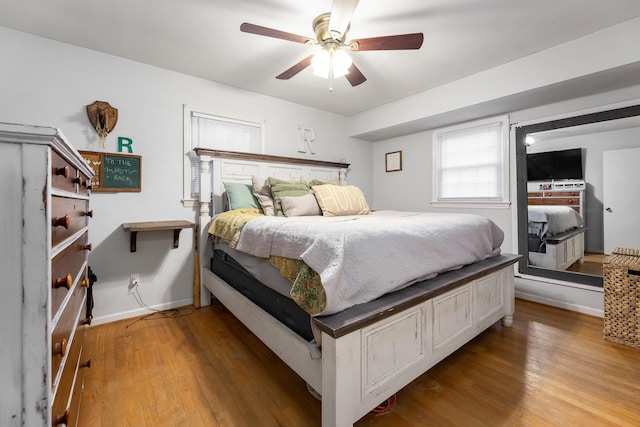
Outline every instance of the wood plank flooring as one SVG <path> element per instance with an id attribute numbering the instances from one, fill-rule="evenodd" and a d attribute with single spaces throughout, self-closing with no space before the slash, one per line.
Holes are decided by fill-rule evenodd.
<path id="1" fill-rule="evenodd" d="M 386 414 L 370 414 L 358 421 L 357 426 L 640 426 L 640 350 L 602 340 L 602 319 L 517 299 L 514 326 L 506 329 L 498 323 L 400 391 L 395 405 Z M 199 309 L 183 308 L 180 317 L 137 321 L 129 320 L 88 328 L 86 347 L 93 360 L 87 374 L 79 421 L 79 426 L 320 426 L 320 403 L 307 392 L 304 382 L 254 336 L 220 304 Z"/>
<path id="2" fill-rule="evenodd" d="M 603 262 L 607 255 L 598 253 L 585 253 L 584 259 L 582 263 L 576 262 L 570 266 L 567 270 L 568 271 L 598 276 L 602 277 L 603 273 Z"/>

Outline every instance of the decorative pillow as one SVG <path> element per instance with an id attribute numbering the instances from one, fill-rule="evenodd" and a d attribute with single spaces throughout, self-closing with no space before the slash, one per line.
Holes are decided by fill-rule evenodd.
<path id="1" fill-rule="evenodd" d="M 322 215 L 322 212 L 314 195 L 310 193 L 308 193 L 302 196 L 293 197 L 289 196 L 281 197 L 281 204 L 284 215 L 288 217 L 299 216 L 309 216 Z"/>
<path id="2" fill-rule="evenodd" d="M 281 204 L 281 197 L 290 197 L 303 196 L 309 193 L 309 187 L 307 183 L 303 181 L 286 181 L 271 177 L 266 180 L 266 182 L 271 188 L 271 192 L 274 203 L 274 208 L 276 216 L 284 216 Z"/>
<path id="3" fill-rule="evenodd" d="M 254 175 L 252 178 L 252 182 L 253 194 L 257 199 L 264 214 L 270 216 L 275 216 L 274 204 L 271 192 L 271 188 L 266 182 L 266 180 Z"/>
<path id="4" fill-rule="evenodd" d="M 260 208 L 258 201 L 253 194 L 251 185 L 240 183 L 223 182 L 229 203 L 229 210 L 245 208 Z"/>
<path id="5" fill-rule="evenodd" d="M 339 179 L 337 178 L 335 178 L 328 181 L 325 181 L 314 179 L 308 182 L 310 188 L 311 187 L 315 185 L 321 185 L 330 184 L 339 185 Z"/>
<path id="6" fill-rule="evenodd" d="M 318 203 L 324 216 L 364 215 L 369 214 L 370 212 L 366 199 L 361 189 L 355 186 L 342 186 L 327 184 L 325 185 L 313 186 L 312 189 L 315 194 Z"/>

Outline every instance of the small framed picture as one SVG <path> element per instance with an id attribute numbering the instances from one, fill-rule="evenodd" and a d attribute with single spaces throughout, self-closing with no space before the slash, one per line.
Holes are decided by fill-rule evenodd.
<path id="1" fill-rule="evenodd" d="M 401 171 L 402 169 L 402 151 L 397 151 L 391 152 L 385 154 L 385 160 L 386 172 Z"/>

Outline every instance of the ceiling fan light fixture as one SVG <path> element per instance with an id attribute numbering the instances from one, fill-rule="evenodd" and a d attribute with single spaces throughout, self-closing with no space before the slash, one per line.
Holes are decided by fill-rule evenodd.
<path id="1" fill-rule="evenodd" d="M 352 59 L 345 50 L 339 49 L 332 51 L 326 49 L 322 49 L 315 55 L 311 61 L 315 75 L 326 78 L 330 78 L 330 70 L 333 70 L 332 77 L 334 78 L 341 77 L 347 74 L 352 63 Z"/>

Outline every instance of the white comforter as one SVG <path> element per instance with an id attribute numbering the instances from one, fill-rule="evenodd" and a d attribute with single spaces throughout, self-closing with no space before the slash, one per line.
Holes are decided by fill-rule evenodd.
<path id="1" fill-rule="evenodd" d="M 541 236 L 545 234 L 550 236 L 564 232 L 584 225 L 582 218 L 575 210 L 567 206 L 548 206 L 528 206 L 528 221 L 537 223 L 546 224 L 542 231 Z"/>
<path id="2" fill-rule="evenodd" d="M 412 212 L 376 211 L 370 215 L 338 217 L 298 217 L 290 218 L 267 216 L 255 218 L 244 226 L 236 249 L 259 257 L 280 256 L 293 259 L 301 259 L 319 274 L 326 293 L 327 305 L 320 315 L 335 313 L 354 305 L 372 300 L 384 294 L 400 289 L 418 281 L 433 277 L 438 273 L 455 269 L 498 254 L 505 234 L 490 220 L 480 216 L 465 214 L 417 213 Z"/>

